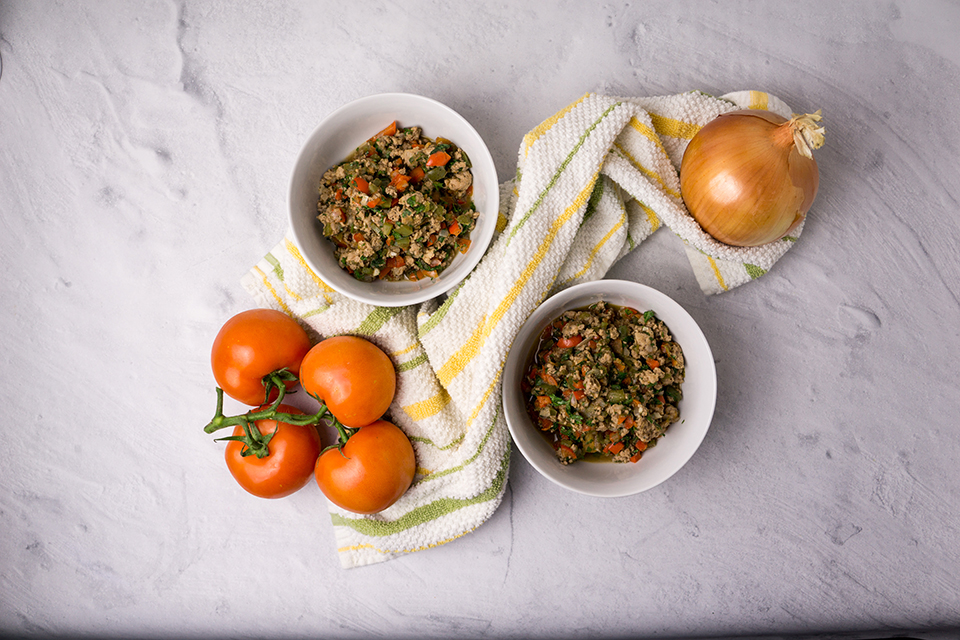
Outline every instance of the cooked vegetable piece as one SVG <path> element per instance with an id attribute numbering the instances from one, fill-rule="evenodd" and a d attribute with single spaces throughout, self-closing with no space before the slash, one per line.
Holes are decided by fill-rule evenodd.
<path id="1" fill-rule="evenodd" d="M 644 450 L 653 445 L 679 417 L 678 403 L 682 398 L 681 386 L 684 376 L 683 353 L 664 323 L 651 312 L 641 314 L 635 310 L 600 301 L 586 308 L 566 311 L 542 331 L 537 352 L 524 377 L 522 386 L 527 400 L 527 410 L 534 422 L 552 443 L 561 463 L 569 464 L 590 455 L 608 456 L 615 462 L 637 462 Z"/>
<path id="2" fill-rule="evenodd" d="M 340 265 L 356 279 L 364 281 L 434 278 L 440 275 L 460 253 L 465 253 L 470 247 L 469 235 L 477 225 L 478 213 L 472 200 L 473 178 L 468 157 L 455 144 L 442 138 L 432 140 L 423 136 L 420 127 L 401 127 L 395 122 L 358 147 L 351 157 L 326 172 L 319 187 L 318 218 L 323 235 L 335 243 L 335 254 Z M 391 262 L 391 268 L 385 268 L 388 258 L 400 258 L 401 262 Z"/>

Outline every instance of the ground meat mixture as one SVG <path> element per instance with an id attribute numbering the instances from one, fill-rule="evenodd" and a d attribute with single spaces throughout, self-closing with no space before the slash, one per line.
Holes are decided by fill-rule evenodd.
<path id="1" fill-rule="evenodd" d="M 667 327 L 652 311 L 641 312 L 600 301 L 584 309 L 566 311 L 543 331 L 536 354 L 522 381 L 528 413 L 552 443 L 560 461 L 566 465 L 593 454 L 620 462 L 636 462 L 679 417 L 678 406 L 684 374 L 684 359 L 680 345 L 674 341 Z"/>
<path id="2" fill-rule="evenodd" d="M 469 236 L 476 223 L 478 213 L 472 200 L 473 182 L 469 157 L 449 140 L 424 138 L 420 127 L 400 128 L 395 122 L 361 145 L 346 161 L 325 172 L 319 188 L 318 217 L 324 236 L 333 241 L 339 265 L 359 280 L 415 280 L 437 276 L 450 265 L 458 253 L 466 252 L 470 244 Z"/>

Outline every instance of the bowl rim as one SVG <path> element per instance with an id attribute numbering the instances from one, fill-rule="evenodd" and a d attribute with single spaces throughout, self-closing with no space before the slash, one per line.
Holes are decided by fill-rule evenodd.
<path id="1" fill-rule="evenodd" d="M 716 367 L 708 341 L 697 323 L 681 305 L 665 294 L 649 286 L 626 280 L 603 279 L 572 286 L 543 301 L 526 320 L 514 340 L 504 366 L 502 409 L 513 441 L 525 459 L 541 475 L 560 487 L 588 496 L 606 498 L 616 498 L 638 494 L 660 485 L 678 472 L 696 453 L 707 434 L 715 412 L 717 393 Z M 674 424 L 670 428 L 686 427 L 685 449 L 661 475 L 641 483 L 622 482 L 598 488 L 580 485 L 555 458 L 550 459 L 547 467 L 541 464 L 528 441 L 533 435 L 539 437 L 522 407 L 519 412 L 520 425 L 511 419 L 510 396 L 507 389 L 508 383 L 514 386 L 513 397 L 523 399 L 518 390 L 529 349 L 524 347 L 539 331 L 539 327 L 564 311 L 591 303 L 577 302 L 586 296 L 607 300 L 612 297 L 627 298 L 642 298 L 662 319 L 661 312 L 669 308 L 670 314 L 684 319 L 686 350 L 699 352 L 702 356 L 697 363 L 704 369 L 699 373 L 701 382 L 707 384 L 698 400 L 701 404 L 698 408 L 703 417 L 701 425 Z M 668 438 L 658 446 L 670 446 Z M 610 304 L 624 304 L 612 300 Z M 582 464 L 601 464 L 586 462 Z"/>
<path id="2" fill-rule="evenodd" d="M 421 303 L 442 295 L 453 289 L 471 274 L 486 253 L 494 237 L 499 209 L 499 178 L 489 148 L 477 130 L 460 113 L 438 100 L 418 94 L 402 92 L 368 94 L 342 105 L 323 117 L 304 140 L 295 158 L 288 182 L 286 198 L 288 222 L 293 240 L 306 264 L 333 290 L 356 301 L 383 307 L 399 307 Z M 307 157 L 313 148 L 312 141 L 318 136 L 347 114 L 372 104 L 387 103 L 392 101 L 402 101 L 408 103 L 420 103 L 445 114 L 474 139 L 470 154 L 475 181 L 479 172 L 490 178 L 490 184 L 484 184 L 485 200 L 483 211 L 478 206 L 478 215 L 488 217 L 482 229 L 475 229 L 471 237 L 471 247 L 463 256 L 464 260 L 456 266 L 456 277 L 446 280 L 436 279 L 413 291 L 392 293 L 366 291 L 361 287 L 345 286 L 334 278 L 323 278 L 324 269 L 312 258 L 298 232 L 296 200 L 298 196 L 298 170 L 311 159 Z M 370 284 L 357 281 L 358 285 Z M 453 272 L 454 265 L 447 268 Z"/>

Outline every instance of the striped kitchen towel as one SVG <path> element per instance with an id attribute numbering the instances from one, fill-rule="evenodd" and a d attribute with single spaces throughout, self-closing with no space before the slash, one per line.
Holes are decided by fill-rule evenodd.
<path id="1" fill-rule="evenodd" d="M 545 121 L 523 138 L 515 178 L 502 185 L 498 233 L 476 271 L 444 299 L 404 308 L 379 308 L 354 301 L 333 291 L 307 265 L 289 234 L 243 277 L 243 285 L 261 306 L 279 309 L 301 320 L 321 337 L 343 334 L 364 335 L 390 355 L 398 371 L 398 392 L 387 416 L 407 433 L 415 446 L 418 468 L 413 486 L 395 505 L 375 516 L 358 516 L 329 504 L 337 550 L 344 568 L 370 564 L 450 542 L 475 529 L 492 515 L 504 496 L 510 460 L 510 438 L 501 410 L 500 377 L 511 344 L 527 316 L 549 295 L 569 286 L 603 277 L 612 264 L 664 224 L 682 239 L 701 288 L 712 294 L 743 284 L 765 273 L 793 243 L 796 237 L 754 248 L 735 248 L 717 242 L 702 231 L 682 206 L 677 169 L 687 142 L 699 128 L 721 113 L 743 107 L 762 107 L 789 117 L 791 111 L 779 100 L 762 92 L 744 91 L 716 98 L 697 92 L 655 98 L 619 98 L 589 93 Z"/>

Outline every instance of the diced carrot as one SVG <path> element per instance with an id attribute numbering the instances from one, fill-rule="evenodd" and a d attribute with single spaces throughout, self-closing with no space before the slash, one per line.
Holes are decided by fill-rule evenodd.
<path id="1" fill-rule="evenodd" d="M 558 382 L 551 374 L 541 373 L 541 379 L 549 385 L 554 386 L 558 386 Z"/>
<path id="2" fill-rule="evenodd" d="M 455 221 L 449 225 L 448 230 L 450 234 L 455 236 L 460 234 L 462 230 L 458 222 Z"/>
<path id="3" fill-rule="evenodd" d="M 592 339 L 588 342 L 588 346 L 591 351 L 592 351 L 596 350 L 598 345 L 596 339 Z"/>
<path id="4" fill-rule="evenodd" d="M 369 194 L 369 184 L 362 176 L 357 176 L 354 178 L 354 182 L 359 190 L 365 194 Z"/>
<path id="5" fill-rule="evenodd" d="M 439 151 L 430 155 L 426 163 L 427 167 L 443 166 L 450 160 L 451 156 L 445 152 Z"/>
<path id="6" fill-rule="evenodd" d="M 377 207 L 381 202 L 381 197 L 378 195 L 367 200 L 366 205 L 367 207 L 372 208 Z"/>
<path id="7" fill-rule="evenodd" d="M 622 426 L 627 429 L 631 429 L 634 426 L 635 422 L 632 416 L 628 416 L 625 420 Z"/>
<path id="8" fill-rule="evenodd" d="M 550 406 L 551 402 L 551 398 L 548 396 L 537 396 L 535 403 L 536 407 L 540 409 Z"/>
<path id="9" fill-rule="evenodd" d="M 391 185 L 399 192 L 404 191 L 407 187 L 410 180 L 410 176 L 403 174 L 398 171 L 394 171 L 391 176 Z"/>
<path id="10" fill-rule="evenodd" d="M 648 446 L 646 442 L 642 441 L 638 441 L 635 445 L 639 452 L 640 451 L 645 451 Z"/>
<path id="11" fill-rule="evenodd" d="M 338 188 L 335 194 L 335 200 L 339 201 L 343 199 L 343 190 L 342 188 Z"/>
<path id="12" fill-rule="evenodd" d="M 658 360 L 650 358 L 646 358 L 646 361 L 647 365 L 653 369 L 660 367 L 660 364 Z"/>
<path id="13" fill-rule="evenodd" d="M 561 348 L 571 348 L 577 346 L 583 340 L 582 336 L 577 335 L 577 336 L 568 337 L 564 337 L 560 338 L 557 342 L 557 346 Z"/>
<path id="14" fill-rule="evenodd" d="M 618 453 L 623 450 L 624 446 L 622 442 L 616 442 L 606 447 L 605 451 L 614 455 Z"/>
<path id="15" fill-rule="evenodd" d="M 553 422 L 548 419 L 543 417 L 539 417 L 539 425 L 541 430 L 546 431 L 550 430 L 553 426 Z"/>
<path id="16" fill-rule="evenodd" d="M 356 242 L 361 242 L 365 240 L 365 237 L 363 233 L 353 233 L 353 240 Z"/>
<path id="17" fill-rule="evenodd" d="M 576 400 L 580 400 L 584 398 L 585 396 L 585 392 L 581 390 L 578 389 L 573 391 L 573 396 Z"/>
<path id="18" fill-rule="evenodd" d="M 418 166 L 413 169 L 410 173 L 410 180 L 415 183 L 419 182 L 424 178 L 425 172 L 423 168 Z"/>
<path id="19" fill-rule="evenodd" d="M 430 246 L 434 245 L 437 239 L 438 239 L 438 235 L 436 234 L 431 234 L 428 238 L 427 245 Z"/>
<path id="20" fill-rule="evenodd" d="M 637 453 L 632 456 L 631 455 L 630 462 L 635 463 L 640 460 L 642 456 L 642 452 L 637 452 Z"/>
<path id="21" fill-rule="evenodd" d="M 387 259 L 383 268 L 383 270 L 389 274 L 394 269 L 398 268 L 403 267 L 405 263 L 403 259 L 397 256 L 394 256 Z"/>
<path id="22" fill-rule="evenodd" d="M 397 129 L 397 122 L 393 120 L 393 122 L 370 139 L 371 140 L 381 136 L 391 136 L 395 134 Z"/>
<path id="23" fill-rule="evenodd" d="M 466 238 L 462 238 L 458 239 L 457 243 L 460 247 L 460 253 L 464 253 L 464 254 L 468 251 L 472 241 Z"/>

